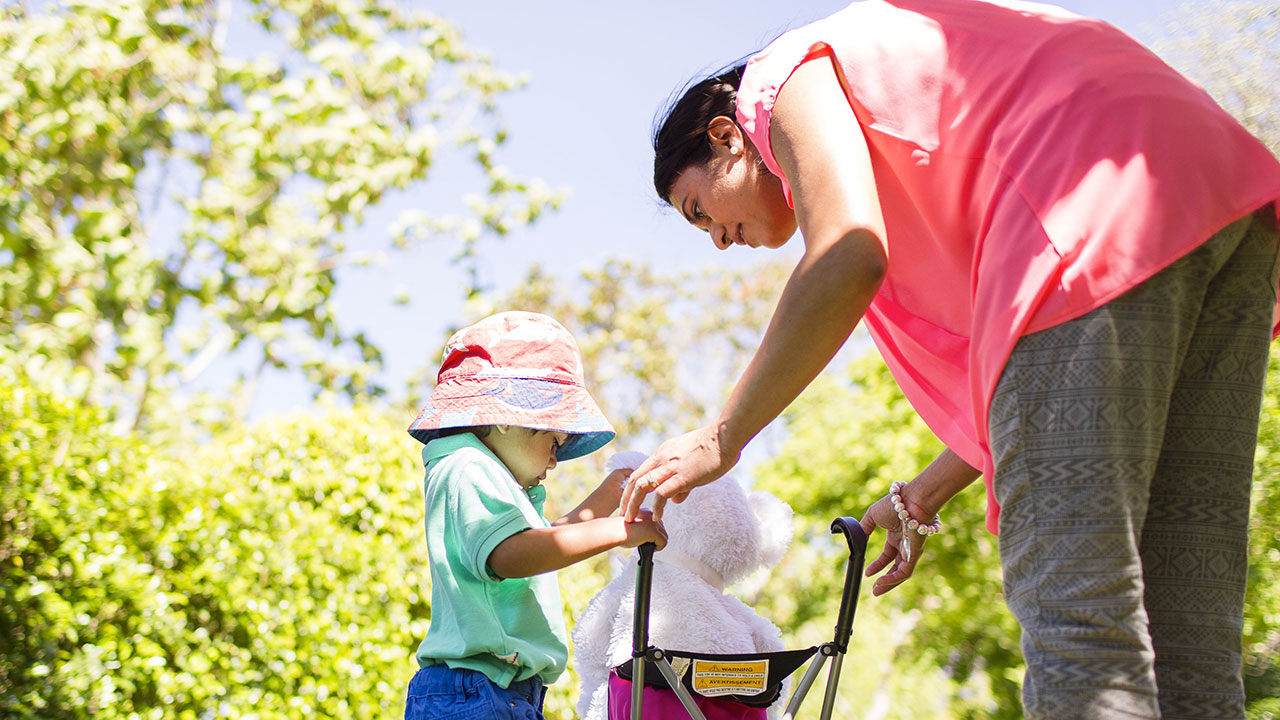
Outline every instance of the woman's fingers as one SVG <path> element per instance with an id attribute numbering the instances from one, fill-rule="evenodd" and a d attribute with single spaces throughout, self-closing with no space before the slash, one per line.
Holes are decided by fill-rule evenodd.
<path id="1" fill-rule="evenodd" d="M 659 517 L 666 501 L 682 502 L 692 490 L 723 475 L 737 460 L 736 455 L 731 462 L 725 462 L 720 452 L 714 430 L 704 427 L 664 442 L 631 475 L 628 489 L 624 491 L 621 507 L 624 519 L 631 521 L 649 494 L 655 494 L 654 508 Z"/>
<path id="2" fill-rule="evenodd" d="M 876 574 L 886 567 L 897 557 L 896 545 L 890 537 L 886 542 L 884 549 L 880 554 L 868 564 L 865 570 L 865 576 L 869 577 Z M 864 515 L 860 522 L 863 531 L 869 539 L 879 526 L 873 516 L 874 504 Z"/>
<path id="3" fill-rule="evenodd" d="M 630 522 L 635 520 L 647 495 L 660 487 L 664 474 L 651 457 L 632 473 L 624 490 L 620 506 L 626 521 Z M 660 518 L 661 510 L 655 507 L 655 514 Z"/>
<path id="4" fill-rule="evenodd" d="M 864 576 L 869 577 L 878 573 L 893 562 L 897 556 L 897 551 L 890 543 L 886 543 L 885 548 L 879 556 L 874 559 L 867 565 Z"/>
<path id="5" fill-rule="evenodd" d="M 885 546 L 881 554 L 868 564 L 864 575 L 870 577 L 889 567 L 888 572 L 878 578 L 873 586 L 873 596 L 883 595 L 912 576 L 924 544 L 924 537 L 913 533 L 903 534 L 900 521 L 886 496 L 870 506 L 860 522 L 868 537 L 878 528 L 886 530 Z M 903 540 L 909 543 L 909 560 L 904 553 Z"/>
<path id="6" fill-rule="evenodd" d="M 668 499 L 659 494 L 655 494 L 652 507 L 653 515 L 655 521 L 661 521 L 664 509 Z"/>
<path id="7" fill-rule="evenodd" d="M 641 468 L 637 468 L 631 472 L 624 484 L 622 496 L 620 500 L 619 508 L 628 521 L 634 520 L 634 514 L 626 517 L 630 506 L 631 498 L 635 491 L 635 480 L 639 477 L 637 474 Z"/>
<path id="8" fill-rule="evenodd" d="M 911 577 L 918 562 L 924 543 L 922 536 L 917 543 L 913 537 L 911 561 L 904 561 L 901 552 L 895 549 L 892 552 L 894 561 L 889 571 L 877 579 L 873 587 L 873 596 L 879 596 L 891 590 Z M 891 538 L 896 549 L 897 538 Z M 890 550 L 886 549 L 885 554 L 889 554 Z"/>
<path id="9" fill-rule="evenodd" d="M 913 548 L 913 559 L 909 562 L 901 562 L 901 553 L 897 554 L 898 562 L 894 563 L 889 572 L 879 577 L 873 587 L 873 596 L 878 596 L 888 592 L 909 579 L 912 575 L 922 547 Z"/>
<path id="10" fill-rule="evenodd" d="M 878 597 L 890 591 L 906 580 L 908 576 L 903 576 L 896 573 L 889 573 L 877 579 L 873 586 L 872 591 L 873 597 Z"/>
<path id="11" fill-rule="evenodd" d="M 635 521 L 644 499 L 645 492 L 639 488 L 640 478 L 645 477 L 641 467 L 633 472 L 627 483 L 620 505 L 624 517 L 627 522 Z"/>

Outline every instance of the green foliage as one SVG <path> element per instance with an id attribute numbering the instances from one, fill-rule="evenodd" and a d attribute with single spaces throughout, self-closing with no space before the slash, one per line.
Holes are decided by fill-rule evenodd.
<path id="1" fill-rule="evenodd" d="M 910 479 L 942 449 L 912 411 L 878 356 L 852 363 L 842 378 L 825 373 L 784 414 L 789 436 L 777 456 L 757 469 L 758 485 L 779 495 L 806 517 L 805 531 L 757 602 L 793 636 L 800 636 L 834 616 L 833 589 L 839 587 L 838 567 L 821 559 L 832 552 L 826 535 L 829 519 L 843 514 L 857 517 L 897 479 Z M 1022 665 L 1017 626 L 1004 604 L 996 538 L 984 529 L 985 495 L 979 482 L 948 504 L 943 512 L 947 531 L 931 539 L 912 580 L 879 599 L 863 593 L 853 638 L 860 659 L 890 664 L 898 674 L 922 662 L 914 683 L 903 689 L 926 701 L 941 697 L 939 717 L 1019 717 Z M 1251 718 L 1276 712 L 1275 698 L 1280 697 L 1280 535 L 1280 347 L 1273 344 L 1256 460 L 1250 547 L 1250 579 L 1245 602 L 1244 671 Z M 847 697 L 874 697 L 901 680 L 887 674 L 868 683 L 865 672 L 850 677 Z M 945 679 L 919 680 L 931 670 L 942 669 Z M 883 633 L 877 625 L 895 625 L 902 633 Z M 876 536 L 868 555 L 880 552 Z"/>
<path id="2" fill-rule="evenodd" d="M 945 507 L 946 532 L 929 540 L 925 557 L 911 581 L 879 599 L 864 591 L 854 629 L 859 658 L 886 663 L 898 671 L 924 664 L 902 690 L 937 703 L 940 717 L 1020 717 L 1021 658 L 1016 623 L 1004 606 L 996 540 L 985 528 L 985 493 L 977 483 Z M 830 519 L 843 515 L 857 517 L 896 480 L 910 480 L 944 449 L 906 402 L 879 356 L 871 352 L 840 373 L 824 373 L 784 414 L 788 437 L 777 455 L 756 470 L 758 486 L 776 493 L 806 517 L 809 527 L 784 564 L 809 544 L 824 545 Z M 791 628 L 833 618 L 832 594 L 838 591 L 841 570 L 836 566 L 824 573 L 811 571 L 807 560 L 798 572 L 784 569 L 783 591 L 766 601 Z M 875 695 L 904 680 L 887 675 L 863 691 Z M 869 559 L 879 555 L 885 536 L 877 534 L 868 549 Z M 864 637 L 865 629 L 891 625 L 898 631 Z M 934 679 L 926 683 L 918 678 L 933 671 Z"/>
<path id="3" fill-rule="evenodd" d="M 172 393 L 228 350 L 255 353 L 260 366 L 296 369 L 324 389 L 373 394 L 379 349 L 337 323 L 328 304 L 342 269 L 411 243 L 453 238 L 462 271 L 472 270 L 478 241 L 534 220 L 558 199 L 538 183 L 515 180 L 496 158 L 506 132 L 494 111 L 501 94 L 520 83 L 464 44 L 448 23 L 386 0 L 72 0 L 37 14 L 9 4 L 0 15 L 0 716 L 17 718 L 396 717 L 430 617 L 417 447 L 403 432 L 412 408 L 394 417 L 362 405 L 270 420 L 251 427 L 205 423 L 198 443 L 185 432 Z M 621 433 L 616 446 L 644 449 L 709 417 L 755 347 L 788 267 L 668 277 L 622 262 L 587 271 L 569 292 L 535 268 L 516 292 L 496 303 L 469 277 L 472 316 L 514 307 L 550 312 L 572 329 L 584 352 L 588 382 Z M 932 539 L 914 580 L 880 599 L 863 592 L 836 716 L 1017 718 L 1021 670 L 1016 627 L 1004 607 L 994 538 L 984 530 L 985 496 L 976 484 L 944 509 L 947 532 Z M 831 517 L 859 514 L 896 479 L 910 479 L 942 449 L 905 402 L 880 360 L 870 357 L 824 374 L 755 445 L 781 440 L 754 477 L 797 509 L 797 541 L 773 576 L 744 583 L 738 594 L 780 625 L 792 648 L 829 640 L 843 571 L 844 548 L 827 530 Z M 1274 347 L 1258 447 L 1245 626 L 1245 675 L 1251 719 L 1280 710 L 1280 351 Z M 1200 54 L 1180 63 L 1275 149 L 1276 10 L 1261 2 L 1189 8 L 1177 29 Z M 396 223 L 390 247 L 350 249 L 341 237 L 389 194 L 426 179 L 452 140 L 482 179 L 464 218 L 411 213 Z M 547 514 L 566 511 L 599 477 L 605 453 L 558 467 Z M 608 578 L 609 558 L 599 557 L 560 573 L 570 621 Z M 577 680 L 570 673 L 550 691 L 547 717 L 571 718 Z M 269 51 L 260 59 L 234 57 L 224 41 L 233 21 Z M 812 699 L 800 717 L 817 716 Z"/>
<path id="4" fill-rule="evenodd" d="M 389 247 L 347 248 L 342 235 L 389 193 L 423 180 L 448 141 L 455 141 L 480 180 L 463 217 L 409 213 L 395 224 L 395 245 L 452 235 L 461 260 L 473 257 L 477 240 L 532 220 L 560 199 L 540 183 L 516 180 L 495 158 L 506 132 L 495 115 L 497 98 L 523 81 L 497 71 L 444 21 L 386 0 L 69 0 L 34 15 L 10 5 L 0 15 L 0 325 L 6 329 L 0 347 L 33 370 L 50 365 L 64 375 L 73 372 L 85 397 L 133 408 L 134 427 L 162 411 L 173 387 L 188 383 L 223 352 L 234 349 L 257 359 L 257 371 L 267 367 L 298 370 L 318 387 L 357 395 L 382 391 L 371 379 L 381 362 L 380 351 L 363 334 L 340 328 L 329 302 L 342 268 L 376 261 Z M 249 38 L 268 52 L 249 60 L 227 50 L 229 31 Z"/>
<path id="5" fill-rule="evenodd" d="M 1266 710 L 1280 716 L 1280 637 L 1280 548 L 1280 347 L 1273 343 L 1266 388 L 1263 399 L 1258 448 L 1255 460 L 1250 537 L 1250 573 L 1245 606 L 1244 651 L 1244 675 L 1251 715 Z"/>
<path id="6" fill-rule="evenodd" d="M 106 412 L 36 387 L 7 365 L 0 373 L 0 642 L 0 715 L 20 718 L 249 716 L 383 717 L 399 713 L 416 646 L 430 618 L 416 447 L 404 434 L 404 421 L 365 408 L 327 409 L 218 434 L 202 446 L 155 448 L 141 438 L 110 433 Z M 1015 627 L 1002 602 L 994 541 L 983 526 L 984 495 L 977 485 L 946 507 L 947 532 L 932 539 L 914 580 L 880 599 L 863 592 L 836 712 L 902 718 L 894 697 L 912 696 L 914 717 L 1017 717 L 1020 668 Z M 755 468 L 756 483 L 788 500 L 798 512 L 798 540 L 772 577 L 743 585 L 739 594 L 782 627 L 788 646 L 801 647 L 829 640 L 843 571 L 844 547 L 827 531 L 831 517 L 858 514 L 896 478 L 910 478 L 941 449 L 907 406 L 880 360 L 871 356 L 822 377 L 787 411 L 786 438 L 774 459 Z M 1277 466 L 1280 462 L 1280 347 L 1273 352 L 1258 458 L 1246 632 L 1246 668 L 1251 717 L 1265 717 L 1276 695 L 1277 593 Z M 610 575 L 602 556 L 561 573 L 567 616 L 572 620 Z M 598 476 L 600 456 L 558 467 L 548 514 L 565 511 Z M 577 681 L 570 673 L 548 695 L 547 717 L 571 718 Z M 813 717 L 819 703 L 810 702 L 800 717 Z"/>
<path id="7" fill-rule="evenodd" d="M 412 651 L 425 632 L 429 603 L 421 525 L 420 473 L 401 426 L 364 409 L 281 419 L 223 437 L 205 447 L 162 452 L 133 437 L 116 437 L 103 430 L 103 413 L 34 387 L 7 370 L 0 377 L 0 499 L 0 584 L 5 598 L 0 613 L 0 715 L 19 718 L 299 717 L 383 718 L 402 712 L 403 689 L 413 671 Z"/>

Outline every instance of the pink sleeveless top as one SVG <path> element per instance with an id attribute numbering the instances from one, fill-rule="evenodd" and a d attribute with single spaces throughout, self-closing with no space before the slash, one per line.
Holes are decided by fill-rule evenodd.
<path id="1" fill-rule="evenodd" d="M 1054 7 L 1012 0 L 863 0 L 823 20 L 784 34 L 749 61 L 738 96 L 737 118 L 792 202 L 789 185 L 769 146 L 770 116 L 778 91 L 798 65 L 813 58 L 831 58 L 846 84 L 846 97 L 866 136 L 885 222 L 889 271 L 864 321 L 905 395 L 939 439 L 987 478 L 989 528 L 995 532 L 998 509 L 990 490 L 992 463 L 988 446 L 987 405 L 1017 338 L 1075 318 L 1118 296 L 1184 255 L 1234 219 L 1280 199 L 1280 162 L 1207 95 L 1117 28 Z"/>

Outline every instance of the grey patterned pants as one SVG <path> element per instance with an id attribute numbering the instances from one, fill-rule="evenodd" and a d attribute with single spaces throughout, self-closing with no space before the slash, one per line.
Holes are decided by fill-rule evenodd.
<path id="1" fill-rule="evenodd" d="M 1232 223 L 1196 250 L 1116 300 L 1073 321 L 1020 339 L 995 390 L 990 413 L 995 495 L 1002 507 L 999 539 L 1007 603 L 1021 625 L 1026 669 L 1022 698 L 1028 718 L 1244 718 L 1241 645 L 1251 475 L 1277 282 L 1277 235 L 1272 216 L 1259 213 Z"/>

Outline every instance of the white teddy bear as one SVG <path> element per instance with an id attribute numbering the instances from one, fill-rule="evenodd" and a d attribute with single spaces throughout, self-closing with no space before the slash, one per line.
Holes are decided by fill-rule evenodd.
<path id="1" fill-rule="evenodd" d="M 668 534 L 668 546 L 655 554 L 649 621 L 650 645 L 663 649 L 713 653 L 777 652 L 784 649 L 779 628 L 724 590 L 761 567 L 770 568 L 779 563 L 793 536 L 792 509 L 767 491 L 747 492 L 733 477 L 724 477 L 691 492 L 683 504 L 667 503 L 662 520 Z M 604 720 L 607 716 L 609 670 L 631 659 L 636 565 L 634 551 L 619 574 L 591 600 L 574 627 L 575 665 L 583 685 L 576 712 L 585 720 Z M 609 469 L 634 468 L 645 458 L 644 454 L 625 451 L 610 458 Z M 778 701 L 768 711 L 773 718 L 786 702 Z"/>

